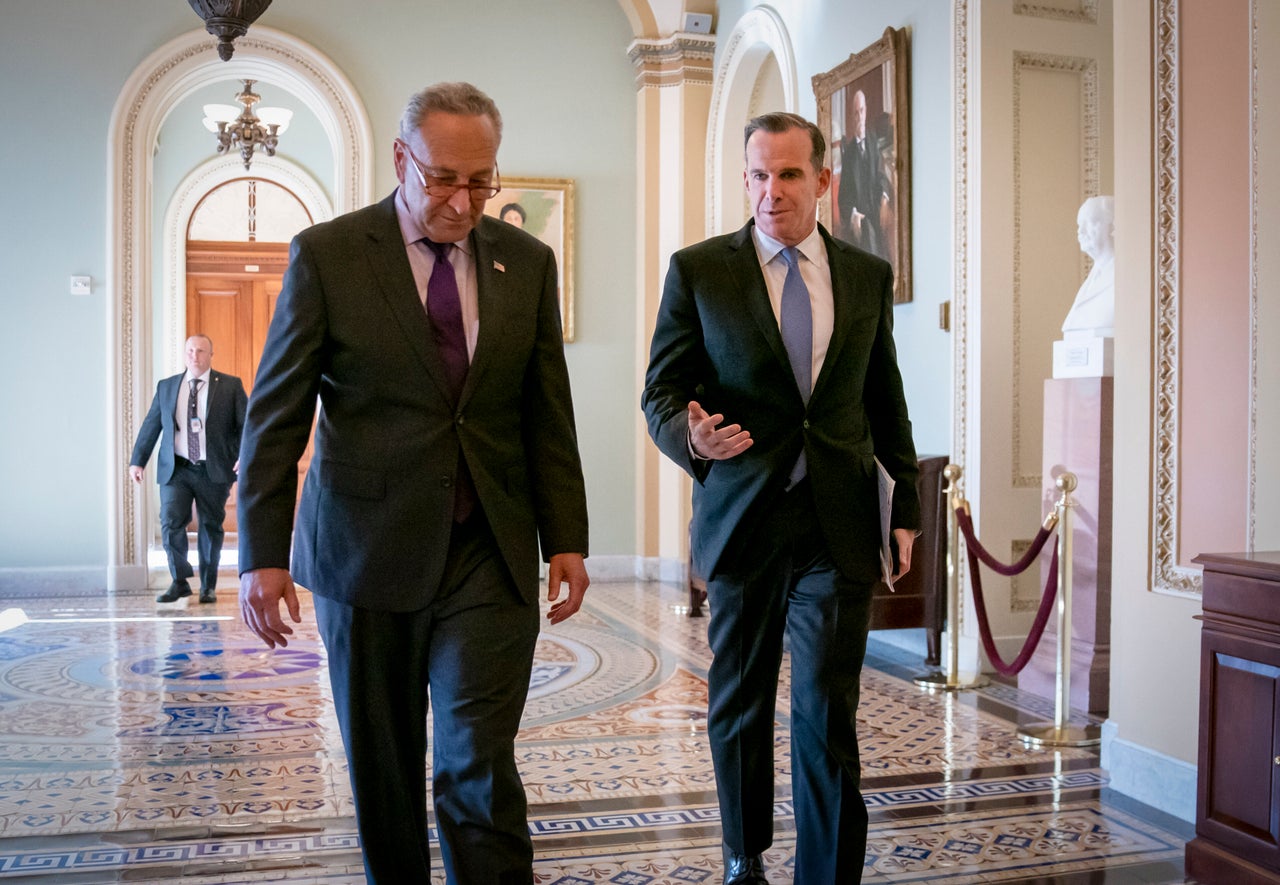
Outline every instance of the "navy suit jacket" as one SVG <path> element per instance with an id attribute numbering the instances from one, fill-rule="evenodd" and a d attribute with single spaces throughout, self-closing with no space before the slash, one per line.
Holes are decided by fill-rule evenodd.
<path id="1" fill-rule="evenodd" d="M 452 501 L 460 451 L 465 458 L 479 499 L 514 582 L 525 599 L 537 604 L 539 540 L 544 558 L 562 552 L 588 553 L 586 503 L 562 339 L 554 253 L 542 242 L 510 225 L 484 216 L 471 236 L 478 283 L 479 335 L 460 401 L 455 404 L 412 273 L 395 211 L 395 193 L 379 203 L 311 228 L 296 236 L 250 401 L 244 438 L 238 509 L 240 570 L 291 566 L 293 578 L 315 593 L 351 605 L 383 611 L 416 611 L 429 603 L 440 584 L 452 529 Z M 293 526 L 298 464 L 311 429 L 318 398 L 320 406 L 312 458 Z"/>
<path id="2" fill-rule="evenodd" d="M 202 437 L 207 474 L 212 481 L 230 486 L 236 479 L 234 466 L 239 457 L 240 440 L 245 418 L 247 398 L 241 378 L 211 370 L 206 405 L 205 433 Z M 159 382 L 149 410 L 141 425 L 130 459 L 130 465 L 145 467 L 158 440 L 160 445 L 157 463 L 157 483 L 164 485 L 172 478 L 174 467 L 175 410 L 184 373 L 165 378 Z"/>
<path id="3" fill-rule="evenodd" d="M 660 450 L 694 477 L 692 543 L 695 568 L 709 578 L 750 552 L 742 547 L 763 513 L 776 499 L 803 447 L 823 535 L 838 568 L 852 580 L 872 583 L 880 578 L 877 456 L 896 481 L 891 527 L 918 529 L 917 463 L 892 334 L 892 272 L 889 264 L 820 230 L 828 253 L 834 301 L 834 326 L 828 350 L 806 408 L 792 372 L 756 253 L 750 223 L 736 233 L 716 237 L 677 252 L 672 256 L 653 337 L 642 402 L 651 435 Z M 735 458 L 719 461 L 698 460 L 689 453 L 687 405 L 697 400 L 709 414 L 723 413 L 727 424 L 738 423 L 752 435 L 753 445 Z"/>

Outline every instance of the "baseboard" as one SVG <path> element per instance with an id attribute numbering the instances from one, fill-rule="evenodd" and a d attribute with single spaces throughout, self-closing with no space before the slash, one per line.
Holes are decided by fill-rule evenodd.
<path id="1" fill-rule="evenodd" d="M 82 567 L 16 568 L 0 568 L 0 598 L 10 599 L 43 598 L 65 596 L 102 595 L 106 590 L 109 581 L 106 571 L 103 567 L 86 566 Z"/>
<path id="2" fill-rule="evenodd" d="M 687 579 L 687 569 L 682 561 L 659 557 L 642 557 L 623 555 L 606 555 L 602 556 L 591 556 L 586 563 L 588 572 L 593 582 L 602 582 L 658 581 L 683 585 Z"/>
<path id="3" fill-rule="evenodd" d="M 1108 771 L 1111 789 L 1188 822 L 1194 822 L 1198 766 L 1173 758 L 1155 750 L 1118 738 L 1119 726 L 1110 719 L 1102 724 L 1101 743 L 1101 766 Z"/>

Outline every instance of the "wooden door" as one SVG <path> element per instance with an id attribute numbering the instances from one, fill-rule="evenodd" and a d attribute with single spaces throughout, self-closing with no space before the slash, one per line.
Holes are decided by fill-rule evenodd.
<path id="1" fill-rule="evenodd" d="M 281 290 L 283 273 L 288 259 L 288 244 L 192 242 L 188 243 L 187 266 L 187 335 L 202 334 L 209 336 L 214 344 L 213 365 L 217 370 L 240 377 L 247 392 L 251 393 L 267 332 Z M 227 507 L 226 531 L 235 533 L 237 488 L 233 486 Z M 310 440 L 299 464 L 299 491 L 311 458 L 312 444 Z"/>

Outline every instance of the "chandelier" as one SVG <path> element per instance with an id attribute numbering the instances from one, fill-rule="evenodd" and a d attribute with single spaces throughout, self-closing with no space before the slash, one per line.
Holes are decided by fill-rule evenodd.
<path id="1" fill-rule="evenodd" d="M 245 35 L 249 26 L 270 6 L 271 0 L 188 0 L 190 6 L 205 22 L 207 31 L 218 38 L 217 50 L 220 58 L 224 61 L 230 60 L 234 51 L 234 39 Z"/>
<path id="2" fill-rule="evenodd" d="M 203 107 L 205 127 L 217 135 L 217 152 L 221 154 L 238 148 L 247 171 L 256 148 L 260 148 L 269 156 L 274 156 L 279 137 L 287 128 L 293 112 L 284 108 L 262 107 L 255 112 L 254 107 L 262 98 L 251 90 L 255 80 L 245 79 L 243 91 L 234 97 L 244 108 L 223 104 L 208 104 Z"/>

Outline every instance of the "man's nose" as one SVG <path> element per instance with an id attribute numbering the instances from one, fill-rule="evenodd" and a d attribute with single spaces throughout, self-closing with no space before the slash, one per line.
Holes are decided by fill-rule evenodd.
<path id="1" fill-rule="evenodd" d="M 471 198 L 471 192 L 467 187 L 460 188 L 448 199 L 447 204 L 459 215 L 467 214 L 470 206 Z"/>

